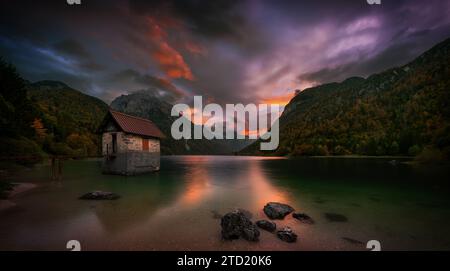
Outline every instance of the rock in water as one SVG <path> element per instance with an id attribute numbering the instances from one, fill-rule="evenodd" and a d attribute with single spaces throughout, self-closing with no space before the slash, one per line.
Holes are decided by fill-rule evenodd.
<path id="1" fill-rule="evenodd" d="M 342 237 L 342 239 L 346 241 L 355 245 L 365 245 L 365 243 L 363 243 L 363 242 L 352 238 L 346 237 Z"/>
<path id="2" fill-rule="evenodd" d="M 236 209 L 236 210 L 244 214 L 248 219 L 252 219 L 253 215 L 250 211 L 249 211 L 245 209 L 240 208 Z"/>
<path id="3" fill-rule="evenodd" d="M 237 210 L 236 211 L 228 213 L 223 216 L 221 220 L 222 233 L 222 237 L 227 240 L 237 239 L 241 237 L 249 241 L 258 241 L 260 233 L 253 223 L 241 212 Z"/>
<path id="4" fill-rule="evenodd" d="M 276 224 L 273 222 L 266 220 L 258 220 L 260 221 L 256 221 L 256 225 L 260 228 L 266 230 L 270 232 L 272 232 L 276 230 Z"/>
<path id="5" fill-rule="evenodd" d="M 328 221 L 333 222 L 347 222 L 348 220 L 349 219 L 345 216 L 341 214 L 333 213 L 325 213 L 325 216 Z"/>
<path id="6" fill-rule="evenodd" d="M 115 200 L 120 198 L 120 196 L 116 194 L 111 192 L 98 191 L 94 191 L 85 194 L 80 197 L 79 198 L 79 199 L 88 200 Z"/>
<path id="7" fill-rule="evenodd" d="M 283 219 L 285 216 L 294 211 L 294 209 L 290 206 L 286 204 L 275 202 L 269 202 L 264 206 L 263 210 L 266 215 L 271 219 Z"/>
<path id="8" fill-rule="evenodd" d="M 303 223 L 308 224 L 314 224 L 314 220 L 311 217 L 304 213 L 293 213 L 292 216 Z"/>
<path id="9" fill-rule="evenodd" d="M 291 228 L 287 227 L 284 227 L 284 228 L 278 231 L 277 232 L 277 237 L 283 241 L 290 243 L 296 242 L 297 238 L 297 235 L 293 232 Z"/>
<path id="10" fill-rule="evenodd" d="M 243 228 L 241 236 L 246 240 L 249 241 L 256 242 L 254 241 L 259 241 L 260 232 L 259 231 L 256 227 L 256 226 L 252 224 L 245 228 Z"/>

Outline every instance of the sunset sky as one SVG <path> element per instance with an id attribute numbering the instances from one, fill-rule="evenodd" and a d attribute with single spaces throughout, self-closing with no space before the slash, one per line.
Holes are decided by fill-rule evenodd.
<path id="1" fill-rule="evenodd" d="M 393 66 L 404 64 L 450 35 L 450 1 L 393 1 L 383 0 L 381 5 L 368 5 L 365 0 L 343 1 L 231 1 L 105 1 L 83 0 L 80 6 L 68 6 L 65 0 L 43 1 L 1 1 L 0 16 L 0 56 L 17 66 L 20 73 L 29 81 L 58 80 L 86 93 L 103 99 L 108 103 L 118 95 L 146 89 L 173 101 L 189 101 L 193 95 L 203 95 L 205 99 L 219 103 L 287 103 L 296 90 L 323 83 L 342 80 L 350 76 L 365 76 Z"/>

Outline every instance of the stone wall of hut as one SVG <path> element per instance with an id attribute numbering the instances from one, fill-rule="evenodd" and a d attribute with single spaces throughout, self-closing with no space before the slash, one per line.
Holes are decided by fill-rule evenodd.
<path id="1" fill-rule="evenodd" d="M 129 134 L 122 132 L 107 132 L 103 134 L 102 143 L 102 150 L 104 158 L 102 168 L 103 173 L 108 174 L 133 175 L 148 172 L 156 171 L 160 169 L 160 143 L 159 139 L 147 139 L 149 149 L 145 151 L 143 149 L 143 138 L 138 136 Z M 117 138 L 117 146 L 116 153 L 113 154 L 112 139 L 112 134 L 115 133 Z"/>
<path id="2" fill-rule="evenodd" d="M 122 153 L 130 151 L 143 151 L 143 139 L 142 137 L 122 132 L 115 132 L 117 139 L 117 153 Z M 112 154 L 112 133 L 108 132 L 103 134 L 102 143 L 102 155 Z M 158 139 L 154 139 L 150 138 L 151 139 L 147 139 L 149 143 L 149 148 L 148 152 L 155 153 L 160 153 L 160 142 Z"/>

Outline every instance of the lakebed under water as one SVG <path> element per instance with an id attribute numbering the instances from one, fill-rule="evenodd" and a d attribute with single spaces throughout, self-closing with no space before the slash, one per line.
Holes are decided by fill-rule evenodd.
<path id="1" fill-rule="evenodd" d="M 357 158 L 311 158 L 293 159 L 262 157 L 219 156 L 170 156 L 161 158 L 161 172 L 130 177 L 106 175 L 101 175 L 101 161 L 96 159 L 65 161 L 62 181 L 51 181 L 49 165 L 38 165 L 13 177 L 10 181 L 36 183 L 38 187 L 13 198 L 16 206 L 0 213 L 0 250 L 66 250 L 66 243 L 70 240 L 80 240 L 82 250 L 365 250 L 367 240 L 379 240 L 382 250 L 450 250 L 450 184 L 447 179 L 450 172 L 449 166 L 413 166 L 400 163 L 389 163 L 389 159 Z M 278 227 L 289 226 L 298 234 L 297 243 L 286 243 L 278 239 L 276 235 L 262 230 L 259 243 L 242 240 L 225 241 L 221 239 L 220 216 L 237 208 L 252 212 L 252 221 L 267 219 L 262 210 L 265 204 L 271 200 L 289 204 L 299 212 L 303 212 L 314 218 L 314 225 L 303 224 L 289 215 L 283 220 L 275 220 Z M 93 190 L 110 191 L 121 195 L 120 199 L 113 201 L 85 201 L 77 199 L 80 195 Z"/>

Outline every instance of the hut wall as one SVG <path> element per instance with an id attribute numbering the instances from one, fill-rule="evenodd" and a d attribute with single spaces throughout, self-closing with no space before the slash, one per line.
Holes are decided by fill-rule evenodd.
<path id="1" fill-rule="evenodd" d="M 117 139 L 117 153 L 122 153 L 130 151 L 143 151 L 143 138 L 136 135 L 128 134 L 121 132 L 115 132 Z M 105 155 L 108 153 L 111 154 L 112 152 L 112 133 L 104 133 L 102 137 L 102 154 Z M 147 152 L 156 153 L 160 153 L 160 143 L 159 139 L 149 138 L 148 141 L 149 148 Z M 108 146 L 108 152 L 106 151 Z"/>
<path id="2" fill-rule="evenodd" d="M 102 148 L 104 157 L 102 169 L 103 173 L 108 174 L 133 175 L 148 172 L 156 171 L 160 169 L 160 143 L 159 139 L 154 139 L 152 138 L 148 139 L 148 150 L 143 151 L 143 138 L 135 135 L 127 134 L 123 132 L 115 132 L 117 139 L 117 152 L 112 156 L 112 132 L 103 133 L 102 144 Z M 106 155 L 108 152 L 109 156 Z"/>

